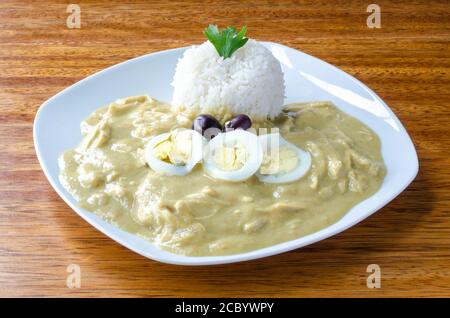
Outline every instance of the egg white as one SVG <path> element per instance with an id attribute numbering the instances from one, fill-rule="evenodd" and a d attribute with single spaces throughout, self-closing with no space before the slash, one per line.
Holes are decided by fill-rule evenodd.
<path id="1" fill-rule="evenodd" d="M 303 177 L 309 170 L 311 166 L 311 157 L 309 152 L 305 151 L 293 144 L 285 140 L 281 135 L 277 134 L 269 134 L 265 135 L 262 135 L 258 137 L 260 144 L 264 154 L 268 151 L 270 151 L 272 146 L 278 145 L 278 147 L 286 146 L 290 148 L 295 151 L 299 159 L 299 163 L 296 168 L 290 171 L 284 173 L 272 174 L 261 174 L 259 169 L 256 175 L 260 181 L 267 183 L 287 183 L 295 181 Z"/>
<path id="2" fill-rule="evenodd" d="M 205 148 L 203 166 L 204 170 L 213 178 L 237 182 L 246 180 L 258 171 L 262 162 L 263 154 L 257 135 L 241 129 L 236 130 L 219 134 L 208 143 Z M 214 161 L 213 154 L 216 149 L 221 146 L 231 146 L 237 142 L 241 143 L 245 148 L 248 154 L 248 159 L 241 168 L 234 170 L 224 170 L 218 167 Z"/>
<path id="3" fill-rule="evenodd" d="M 170 132 L 161 134 L 151 139 L 146 146 L 145 151 L 145 159 L 151 169 L 157 172 L 162 173 L 168 175 L 173 175 L 182 176 L 188 174 L 195 166 L 198 162 L 202 160 L 203 148 L 206 142 L 206 140 L 201 134 L 194 130 L 188 130 L 191 135 L 192 144 L 191 155 L 189 159 L 185 165 L 175 165 L 161 160 L 154 155 L 154 146 L 165 139 L 170 135 Z"/>

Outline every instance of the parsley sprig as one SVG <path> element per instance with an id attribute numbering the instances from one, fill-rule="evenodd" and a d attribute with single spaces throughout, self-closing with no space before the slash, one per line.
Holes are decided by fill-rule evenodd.
<path id="1" fill-rule="evenodd" d="M 204 31 L 205 35 L 208 39 L 215 47 L 219 55 L 225 59 L 230 57 L 236 50 L 245 45 L 248 40 L 245 36 L 248 28 L 244 25 L 238 33 L 236 28 L 232 26 L 226 28 L 221 30 L 220 31 L 216 25 L 209 25 Z"/>

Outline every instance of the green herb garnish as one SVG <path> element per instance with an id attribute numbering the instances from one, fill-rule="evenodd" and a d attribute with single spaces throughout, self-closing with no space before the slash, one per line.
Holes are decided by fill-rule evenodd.
<path id="1" fill-rule="evenodd" d="M 219 55 L 225 59 L 230 57 L 236 50 L 245 45 L 248 40 L 245 36 L 248 28 L 244 25 L 238 34 L 236 27 L 230 26 L 226 28 L 220 31 L 216 25 L 209 25 L 204 31 L 205 35 L 208 39 L 215 47 Z"/>

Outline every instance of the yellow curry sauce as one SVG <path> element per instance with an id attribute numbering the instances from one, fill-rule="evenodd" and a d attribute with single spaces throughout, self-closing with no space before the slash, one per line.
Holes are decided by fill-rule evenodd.
<path id="1" fill-rule="evenodd" d="M 181 127 L 190 128 L 195 114 L 173 112 L 170 106 L 146 96 L 136 96 L 117 101 L 92 113 L 81 125 L 83 140 L 76 149 L 66 151 L 59 159 L 61 183 L 84 208 L 125 230 L 148 239 L 162 248 L 180 254 L 196 256 L 233 254 L 257 249 L 301 237 L 319 230 L 335 222 L 354 206 L 377 191 L 385 175 L 385 168 L 380 150 L 380 141 L 376 134 L 358 120 L 344 113 L 328 102 L 286 105 L 285 112 L 272 122 L 267 121 L 253 125 L 259 127 L 278 127 L 282 136 L 290 142 L 311 153 L 312 165 L 308 173 L 301 179 L 287 184 L 264 184 L 254 176 L 244 182 L 230 182 L 214 179 L 205 174 L 200 163 L 187 176 L 166 176 L 152 171 L 147 165 L 144 158 L 144 147 L 152 137 Z"/>

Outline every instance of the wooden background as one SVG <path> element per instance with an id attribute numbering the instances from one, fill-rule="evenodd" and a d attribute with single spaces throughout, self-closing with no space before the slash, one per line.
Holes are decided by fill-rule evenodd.
<path id="1" fill-rule="evenodd" d="M 114 3 L 110 1 L 74 1 L 81 6 L 81 29 L 67 29 L 66 24 L 68 1 L 60 2 L 1 0 L 0 5 L 0 296 L 306 296 L 311 297 L 334 296 L 450 296 L 450 44 L 450 1 L 375 1 L 381 8 L 382 29 L 369 29 L 366 25 L 368 1 L 315 1 L 310 3 L 287 1 L 244 2 L 238 1 L 214 2 L 139 1 Z M 161 264 L 139 256 L 107 238 L 78 217 L 55 193 L 42 173 L 34 152 L 32 134 L 33 119 L 40 104 L 64 88 L 108 66 L 146 53 L 202 42 L 202 30 L 208 23 L 217 23 L 221 26 L 247 24 L 251 36 L 257 39 L 280 42 L 330 62 L 361 80 L 376 91 L 390 106 L 408 130 L 417 148 L 420 162 L 420 173 L 410 187 L 386 207 L 360 224 L 334 237 L 305 248 L 269 258 L 238 264 L 208 267 L 183 267 Z M 81 289 L 69 289 L 66 285 L 66 269 L 69 264 L 80 264 L 82 274 Z M 380 264 L 382 275 L 381 289 L 366 288 L 367 266 L 373 263 Z"/>

